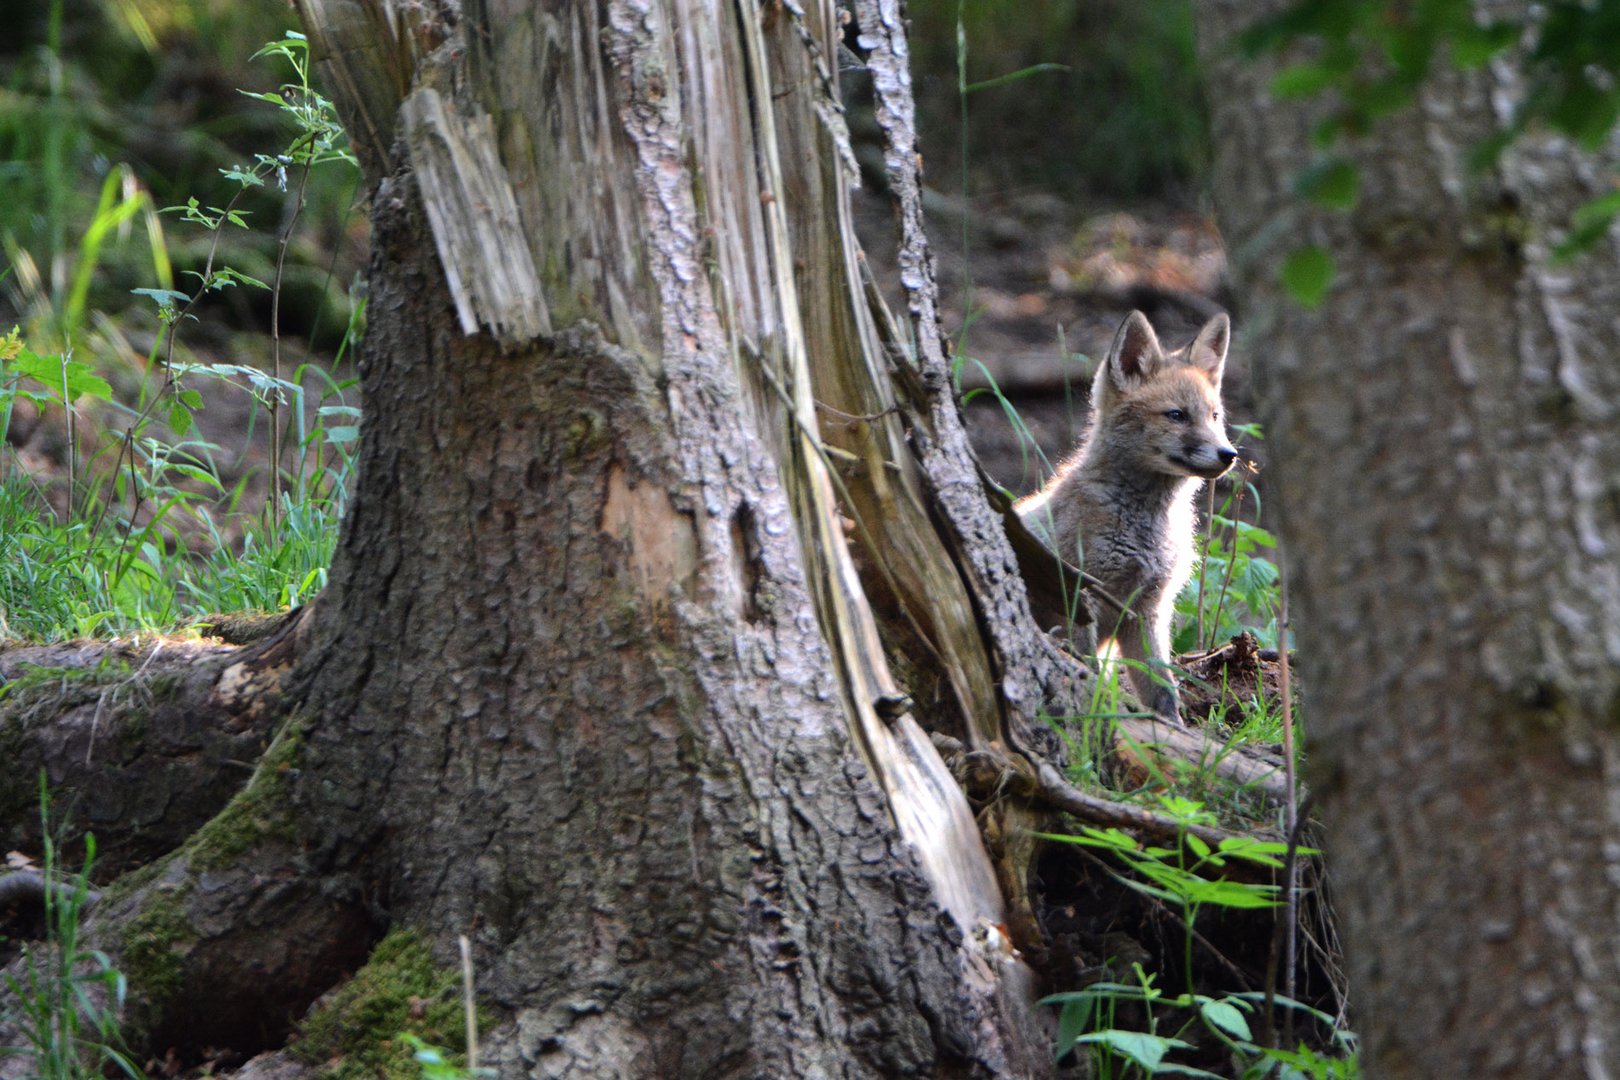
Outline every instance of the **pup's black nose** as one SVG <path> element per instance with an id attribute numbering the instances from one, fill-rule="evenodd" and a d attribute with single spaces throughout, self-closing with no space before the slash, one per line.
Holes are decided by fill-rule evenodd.
<path id="1" fill-rule="evenodd" d="M 1219 448 L 1215 453 L 1223 465 L 1229 465 L 1237 458 L 1238 454 L 1236 450 L 1229 448 Z"/>

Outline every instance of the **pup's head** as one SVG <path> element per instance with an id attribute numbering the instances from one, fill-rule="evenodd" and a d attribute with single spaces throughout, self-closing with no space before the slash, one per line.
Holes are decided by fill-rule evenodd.
<path id="1" fill-rule="evenodd" d="M 1214 478 L 1228 471 L 1238 455 L 1225 435 L 1220 398 L 1220 386 L 1230 338 L 1230 321 L 1224 313 L 1212 318 L 1185 349 L 1166 355 L 1145 316 L 1133 311 L 1118 331 L 1105 364 L 1098 370 L 1093 387 L 1093 406 L 1097 414 L 1097 438 L 1107 439 L 1111 447 L 1130 453 L 1143 467 L 1168 476 Z"/>

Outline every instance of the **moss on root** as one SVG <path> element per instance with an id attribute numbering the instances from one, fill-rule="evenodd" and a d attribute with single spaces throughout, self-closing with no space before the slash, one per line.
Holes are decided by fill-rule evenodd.
<path id="1" fill-rule="evenodd" d="M 400 1034 L 410 1034 L 446 1051 L 446 1059 L 457 1065 L 463 1062 L 466 1046 L 460 975 L 457 969 L 435 965 L 427 941 L 413 930 L 394 930 L 375 947 L 366 965 L 348 982 L 323 999 L 301 1025 L 291 1052 L 310 1063 L 326 1063 L 321 1075 L 326 1080 L 419 1080 L 422 1072 Z"/>
<path id="2" fill-rule="evenodd" d="M 181 960 L 184 951 L 197 937 L 185 913 L 185 905 L 190 887 L 182 884 L 169 891 L 155 890 L 140 912 L 123 928 L 123 944 L 119 952 L 120 969 L 145 1004 L 146 1011 L 156 1016 L 181 986 L 184 975 Z"/>
<path id="3" fill-rule="evenodd" d="M 225 868 L 263 840 L 271 838 L 295 840 L 295 828 L 290 815 L 288 783 L 296 767 L 301 744 L 301 730 L 296 723 L 289 723 L 277 736 L 260 761 L 251 780 L 216 816 L 194 834 L 183 850 L 193 871 L 200 872 Z"/>

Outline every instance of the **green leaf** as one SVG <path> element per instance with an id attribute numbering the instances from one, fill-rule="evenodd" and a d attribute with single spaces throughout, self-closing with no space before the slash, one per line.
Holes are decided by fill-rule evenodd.
<path id="1" fill-rule="evenodd" d="M 1181 1040 L 1139 1032 L 1110 1029 L 1079 1036 L 1076 1043 L 1099 1044 L 1130 1060 L 1151 1075 L 1158 1070 L 1165 1056 L 1173 1049 L 1187 1048 L 1191 1045 Z"/>
<path id="2" fill-rule="evenodd" d="M 1136 852 L 1141 846 L 1136 840 L 1118 828 L 1100 829 L 1088 826 L 1082 830 L 1083 835 L 1036 833 L 1037 837 L 1042 839 L 1125 852 Z"/>
<path id="3" fill-rule="evenodd" d="M 1570 231 L 1553 253 L 1553 262 L 1563 262 L 1586 250 L 1607 234 L 1615 218 L 1620 215 L 1620 190 L 1590 201 L 1578 208 L 1572 215 Z"/>
<path id="4" fill-rule="evenodd" d="M 1302 307 L 1313 310 L 1320 306 L 1334 280 L 1336 269 L 1332 255 L 1321 246 L 1311 245 L 1295 251 L 1284 260 L 1279 272 L 1280 282 Z"/>
<path id="5" fill-rule="evenodd" d="M 1235 1038 L 1247 1041 L 1252 1040 L 1251 1029 L 1242 1011 L 1229 1000 L 1203 1000 L 1199 1006 L 1199 1010 L 1204 1019 L 1218 1029 Z"/>
<path id="6" fill-rule="evenodd" d="M 324 436 L 328 442 L 337 445 L 353 442 L 359 437 L 359 426 L 347 425 L 337 425 L 323 428 Z"/>
<path id="7" fill-rule="evenodd" d="M 41 357 L 25 347 L 13 360 L 12 369 L 19 374 L 31 378 L 48 388 L 52 397 L 70 404 L 85 395 L 102 400 L 112 400 L 112 390 L 109 384 L 94 372 L 90 365 L 79 361 L 65 361 L 59 356 Z"/>
<path id="8" fill-rule="evenodd" d="M 1070 71 L 1069 65 L 1054 63 L 1039 63 L 987 80 L 967 84 L 963 89 L 967 93 L 1000 86 L 1019 81 L 1030 76 L 1048 71 Z"/>
<path id="9" fill-rule="evenodd" d="M 220 173 L 224 177 L 238 182 L 244 186 L 263 186 L 264 180 L 253 171 L 242 166 L 234 166 L 228 169 L 219 169 Z"/>
<path id="10" fill-rule="evenodd" d="M 1159 803 L 1162 810 L 1180 824 L 1216 825 L 1217 820 L 1214 814 L 1205 808 L 1200 801 L 1177 795 L 1167 794 L 1160 796 Z"/>
<path id="11" fill-rule="evenodd" d="M 264 282 L 225 265 L 214 273 L 210 288 L 217 289 L 230 285 L 241 284 L 268 290 L 269 286 Z"/>
<path id="12" fill-rule="evenodd" d="M 1359 173 L 1356 167 L 1343 159 L 1331 158 L 1312 165 L 1297 176 L 1293 185 L 1297 194 L 1320 205 L 1337 210 L 1350 210 L 1359 199 Z"/>
<path id="13" fill-rule="evenodd" d="M 148 288 L 131 289 L 132 294 L 147 296 L 157 302 L 160 307 L 173 307 L 190 301 L 190 296 L 185 293 L 170 289 Z"/>
<path id="14" fill-rule="evenodd" d="M 1589 151 L 1597 150 L 1620 115 L 1620 99 L 1614 91 L 1594 85 L 1583 76 L 1568 80 L 1561 94 L 1555 95 L 1546 112 L 1547 119 L 1557 128 L 1576 139 Z"/>
<path id="15" fill-rule="evenodd" d="M 1078 994 L 1075 1000 L 1066 1001 L 1060 1014 L 1057 1037 L 1055 1047 L 1056 1056 L 1060 1058 L 1071 1050 L 1079 1039 L 1092 1025 L 1093 1013 L 1095 1009 L 1096 995 Z"/>
<path id="16" fill-rule="evenodd" d="M 190 431 L 193 421 L 192 411 L 182 402 L 177 399 L 170 407 L 168 415 L 168 423 L 177 438 L 182 438 Z"/>
<path id="17" fill-rule="evenodd" d="M 1244 540 L 1259 546 L 1270 547 L 1275 547 L 1277 543 L 1276 537 L 1268 531 L 1260 527 L 1244 521 L 1235 522 L 1238 534 Z"/>

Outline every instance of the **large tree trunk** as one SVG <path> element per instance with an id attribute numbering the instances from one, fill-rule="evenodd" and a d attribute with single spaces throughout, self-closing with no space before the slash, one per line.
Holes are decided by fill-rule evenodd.
<path id="1" fill-rule="evenodd" d="M 934 355 L 911 361 L 864 286 L 848 222 L 846 148 L 831 56 L 837 33 L 832 5 L 546 2 L 420 6 L 368 22 L 359 8 L 306 0 L 304 17 L 376 187 L 368 336 L 360 360 L 367 407 L 358 490 L 299 677 L 303 743 L 291 803 L 315 871 L 364 881 L 375 918 L 426 930 L 444 949 L 463 931 L 474 940 L 481 992 L 501 1017 L 484 1054 L 506 1076 L 1032 1076 L 1049 1068 L 1027 974 L 996 927 L 1012 919 L 971 811 L 907 706 L 884 657 L 885 627 L 936 676 L 923 718 L 975 746 L 1018 747 L 1043 703 L 1085 673 L 1047 650 L 1030 619 L 1006 543 L 984 499 L 937 525 L 924 508 L 947 477 L 940 460 L 968 461 L 960 434 L 920 410 L 949 394 L 931 308 L 917 322 Z M 895 363 L 920 387 L 909 446 L 890 378 Z M 873 49 L 889 49 L 897 12 L 874 2 L 863 10 Z M 834 472 L 821 432 L 854 464 Z M 839 507 L 866 553 L 856 569 Z"/>
<path id="2" fill-rule="evenodd" d="M 1267 94 L 1272 69 L 1239 62 L 1231 38 L 1266 5 L 1210 0 L 1199 5 L 1214 120 L 1218 208 L 1244 299 L 1242 318 L 1261 379 L 1274 483 L 1287 542 L 1308 707 L 1311 771 L 1324 818 L 1350 970 L 1352 1002 L 1370 1076 L 1603 1076 L 1620 1072 L 1620 876 L 1620 562 L 1620 284 L 1614 236 L 1566 266 L 1548 258 L 1575 206 L 1612 188 L 1614 157 L 1598 161 L 1547 135 L 1524 138 L 1484 175 L 1466 167 L 1471 147 L 1499 131 L 1518 92 L 1509 67 L 1437 74 L 1412 107 L 1346 147 L 1362 178 L 1362 199 L 1349 215 L 1311 212 L 1292 196 L 1291 178 L 1312 162 L 1311 114 Z M 1279 295 L 1275 267 L 1291 249 L 1314 241 L 1332 249 L 1339 278 L 1319 311 L 1304 311 Z"/>

